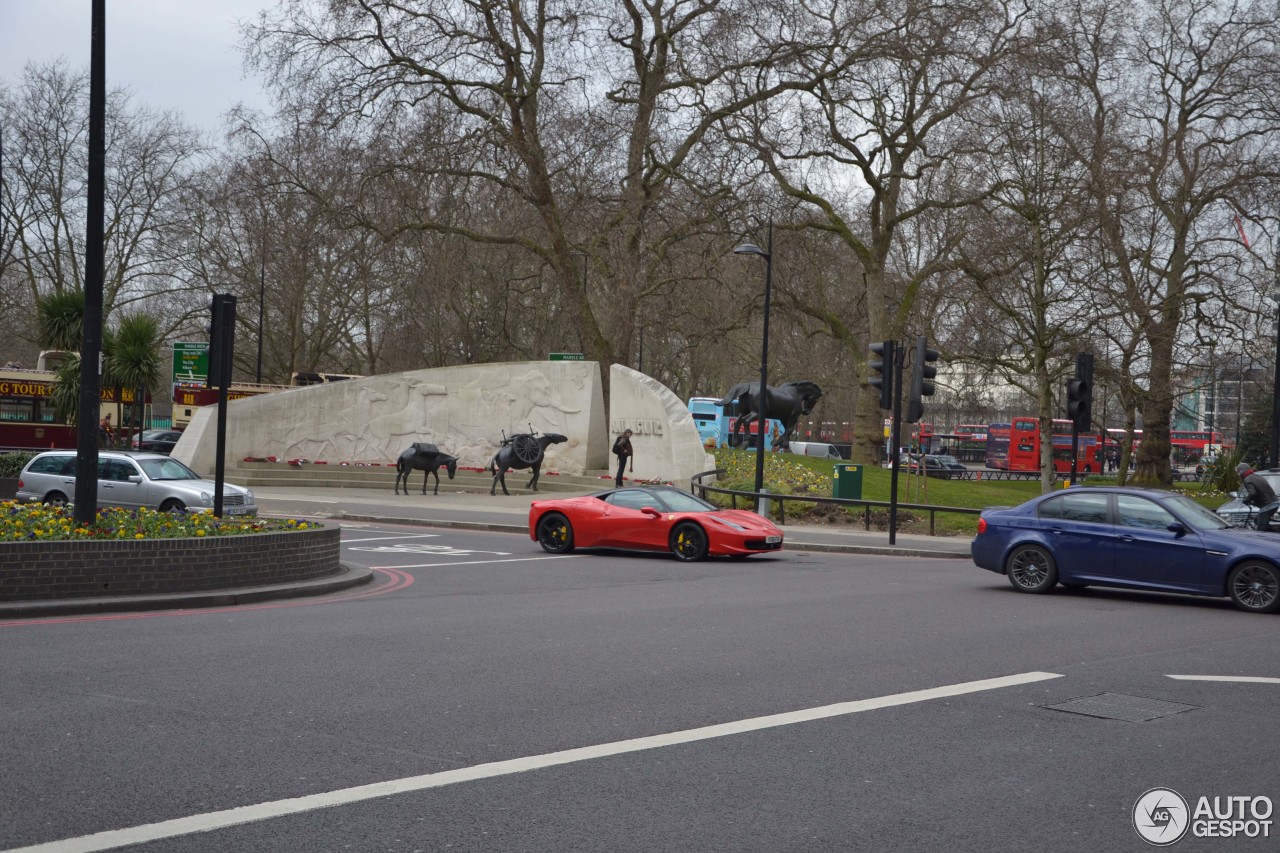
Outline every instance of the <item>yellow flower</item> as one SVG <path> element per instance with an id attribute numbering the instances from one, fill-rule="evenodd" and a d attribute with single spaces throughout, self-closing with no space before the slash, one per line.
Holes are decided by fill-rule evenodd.
<path id="1" fill-rule="evenodd" d="M 206 531 L 202 528 L 196 530 L 196 537 L 202 537 L 206 535 Z"/>

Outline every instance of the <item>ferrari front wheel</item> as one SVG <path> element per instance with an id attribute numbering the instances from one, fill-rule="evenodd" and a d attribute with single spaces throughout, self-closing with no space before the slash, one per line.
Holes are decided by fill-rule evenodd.
<path id="1" fill-rule="evenodd" d="M 670 539 L 670 547 L 675 556 L 682 561 L 696 561 L 704 559 L 708 552 L 708 540 L 706 532 L 698 524 L 691 522 L 683 522 L 673 529 Z"/>
<path id="2" fill-rule="evenodd" d="M 573 550 L 574 544 L 572 526 L 564 514 L 552 512 L 542 517 L 536 526 L 537 541 L 546 552 L 554 554 L 561 554 L 568 553 Z"/>

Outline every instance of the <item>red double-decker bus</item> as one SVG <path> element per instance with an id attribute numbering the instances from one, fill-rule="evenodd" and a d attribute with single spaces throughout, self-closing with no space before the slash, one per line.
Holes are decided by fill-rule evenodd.
<path id="1" fill-rule="evenodd" d="M 1011 423 L 989 424 L 987 430 L 987 467 L 995 469 L 1022 472 L 1040 471 L 1040 440 L 1038 420 L 1030 417 L 1015 418 Z M 1071 469 L 1072 425 L 1068 419 L 1054 419 L 1052 423 L 1052 459 L 1056 473 L 1069 473 Z M 1097 434 L 1079 434 L 1078 439 L 1078 452 L 1077 471 L 1081 473 L 1099 473 L 1104 472 L 1102 442 Z"/>
<path id="2" fill-rule="evenodd" d="M 1170 430 L 1171 462 L 1174 466 L 1189 467 L 1200 464 L 1207 455 L 1217 455 L 1234 450 L 1234 443 L 1227 443 L 1222 432 L 1211 430 Z M 1124 429 L 1107 429 L 1108 441 L 1114 453 L 1119 454 L 1117 449 L 1124 438 Z M 1135 454 L 1142 441 L 1144 431 L 1136 428 L 1133 432 L 1133 450 Z"/>

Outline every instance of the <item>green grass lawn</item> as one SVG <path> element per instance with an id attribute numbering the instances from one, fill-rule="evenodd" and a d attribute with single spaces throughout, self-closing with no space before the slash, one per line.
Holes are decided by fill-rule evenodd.
<path id="1" fill-rule="evenodd" d="M 1015 506 L 1041 493 L 1039 480 L 948 480 L 920 477 L 905 470 L 899 472 L 898 500 L 900 504 L 916 504 L 980 509 L 993 506 Z M 765 488 L 774 493 L 831 497 L 835 461 L 783 453 L 766 453 Z M 788 524 L 821 523 L 863 525 L 865 513 L 863 508 L 847 509 L 787 501 L 786 514 Z M 717 466 L 729 472 L 716 484 L 724 488 L 752 491 L 754 486 L 756 455 L 754 451 L 722 449 L 716 452 Z M 888 468 L 863 465 L 863 499 L 888 502 L 890 498 L 891 472 Z M 970 536 L 976 532 L 977 515 L 941 512 L 936 514 L 935 532 L 940 535 Z M 898 526 L 901 532 L 928 533 L 928 512 L 899 510 Z M 1220 493 L 1202 493 L 1198 485 L 1189 483 L 1180 489 L 1213 511 L 1227 499 Z M 888 508 L 872 508 L 872 529 L 887 530 Z M 1088 482 L 1093 485 L 1115 485 L 1114 478 L 1093 477 Z"/>

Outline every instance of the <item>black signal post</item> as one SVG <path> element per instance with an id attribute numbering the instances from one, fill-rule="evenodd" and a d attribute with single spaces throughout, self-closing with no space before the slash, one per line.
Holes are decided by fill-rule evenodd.
<path id="1" fill-rule="evenodd" d="M 1087 353 L 1078 353 L 1076 361 L 1075 376 L 1067 380 L 1067 414 L 1072 423 L 1072 445 L 1070 483 L 1074 485 L 1077 480 L 1077 469 L 1079 438 L 1080 432 L 1088 430 L 1092 421 L 1092 413 L 1094 355 Z"/>

